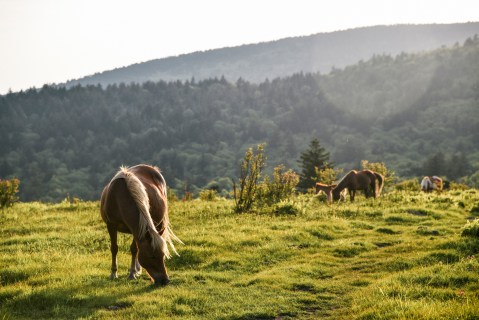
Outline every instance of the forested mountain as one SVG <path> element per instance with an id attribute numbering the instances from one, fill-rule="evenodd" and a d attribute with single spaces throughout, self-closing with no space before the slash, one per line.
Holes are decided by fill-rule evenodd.
<path id="1" fill-rule="evenodd" d="M 18 177 L 21 181 L 21 200 L 58 201 L 68 194 L 85 199 L 98 199 L 103 186 L 120 166 L 147 162 L 161 167 L 169 185 L 178 190 L 201 188 L 214 181 L 221 189 L 227 188 L 231 177 L 235 177 L 246 148 L 265 141 L 268 169 L 279 163 L 297 170 L 299 157 L 313 137 L 317 137 L 339 167 L 346 169 L 358 168 L 360 160 L 383 161 L 401 177 L 425 175 L 425 164 L 432 163 L 436 174 L 456 178 L 466 175 L 479 176 L 479 41 L 475 36 L 462 44 L 426 53 L 376 56 L 371 59 L 326 75 L 315 73 L 300 73 L 255 84 L 241 79 L 231 82 L 224 78 L 170 82 L 162 81 L 139 84 L 99 86 L 75 86 L 68 89 L 51 86 L 0 96 L 0 178 Z"/>
<path id="2" fill-rule="evenodd" d="M 253 83 L 259 83 L 269 79 L 288 76 L 298 72 L 311 73 L 329 73 L 332 68 L 340 68 L 355 64 L 361 60 L 368 60 L 375 54 L 385 54 L 394 56 L 403 52 L 410 53 L 430 50 L 463 42 L 467 38 L 479 33 L 479 22 L 473 23 L 449 24 L 378 26 L 289 38 L 276 41 L 192 53 L 179 56 L 153 60 L 100 73 L 80 79 L 71 81 L 65 84 L 69 87 L 79 84 L 86 85 L 122 83 L 154 81 L 199 80 L 223 76 L 229 81 L 234 82 L 240 78 Z"/>

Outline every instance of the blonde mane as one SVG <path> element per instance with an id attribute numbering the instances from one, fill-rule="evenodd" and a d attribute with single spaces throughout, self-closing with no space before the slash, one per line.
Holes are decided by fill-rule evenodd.
<path id="1" fill-rule="evenodd" d="M 173 243 L 173 240 L 182 243 L 180 239 L 174 234 L 169 223 L 167 202 L 165 198 L 165 209 L 162 221 L 157 224 L 164 223 L 164 231 L 163 236 L 159 234 L 150 213 L 150 201 L 145 186 L 135 174 L 129 171 L 127 167 L 122 167 L 112 179 L 110 183 L 117 179 L 121 178 L 125 179 L 127 187 L 140 213 L 138 232 L 139 239 L 143 239 L 148 231 L 151 237 L 151 244 L 153 248 L 159 248 L 168 259 L 171 255 L 167 244 L 169 244 L 175 253 L 178 255 Z M 162 199 L 164 199 L 167 192 L 163 191 Z M 163 189 L 166 190 L 166 185 Z"/>

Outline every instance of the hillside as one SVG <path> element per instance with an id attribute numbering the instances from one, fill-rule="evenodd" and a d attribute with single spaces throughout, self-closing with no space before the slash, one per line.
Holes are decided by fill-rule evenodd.
<path id="1" fill-rule="evenodd" d="M 66 86 L 97 84 L 103 85 L 135 82 L 187 80 L 194 78 L 198 80 L 224 76 L 228 80 L 234 82 L 240 78 L 250 82 L 259 83 L 265 80 L 288 76 L 302 71 L 306 73 L 313 72 L 329 73 L 332 68 L 340 68 L 355 64 L 361 60 L 367 60 L 376 54 L 396 55 L 403 52 L 408 53 L 426 51 L 463 42 L 467 38 L 479 33 L 479 22 L 473 23 L 449 24 L 378 26 L 353 29 L 328 33 L 322 33 L 308 36 L 289 38 L 276 41 L 198 52 L 144 62 L 107 71 L 67 82 Z"/>
<path id="2" fill-rule="evenodd" d="M 268 170 L 279 164 L 297 170 L 299 157 L 313 137 L 317 137 L 339 167 L 346 170 L 357 168 L 361 160 L 381 161 L 403 178 L 429 174 L 442 175 L 454 180 L 469 175 L 472 185 L 479 184 L 479 76 L 479 41 L 477 37 L 456 46 L 419 54 L 404 54 L 397 57 L 379 56 L 328 75 L 299 73 L 292 76 L 256 84 L 241 80 L 232 83 L 223 78 L 199 81 L 149 82 L 142 84 L 75 87 L 70 89 L 45 86 L 41 89 L 9 94 L 0 97 L 0 178 L 17 177 L 22 181 L 21 200 L 59 201 L 68 194 L 85 199 L 98 199 L 102 187 L 121 164 L 151 163 L 160 166 L 170 186 L 180 192 L 186 190 L 195 191 L 213 182 L 226 191 L 230 186 L 230 178 L 236 177 L 245 149 L 256 144 L 265 142 Z M 435 167 L 424 165 L 432 160 Z"/>

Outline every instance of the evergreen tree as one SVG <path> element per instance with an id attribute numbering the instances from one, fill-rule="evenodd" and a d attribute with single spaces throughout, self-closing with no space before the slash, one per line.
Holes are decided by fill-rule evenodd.
<path id="1" fill-rule="evenodd" d="M 298 162 L 301 169 L 300 178 L 298 185 L 299 189 L 304 192 L 309 188 L 313 187 L 315 183 L 316 171 L 321 170 L 328 168 L 333 168 L 333 164 L 329 163 L 330 153 L 325 150 L 320 144 L 320 142 L 317 138 L 313 138 L 310 143 L 308 149 L 302 153 Z"/>
<path id="2" fill-rule="evenodd" d="M 457 154 L 453 154 L 449 159 L 446 164 L 447 178 L 455 180 L 461 177 L 465 176 L 471 172 L 471 166 L 467 158 L 464 153 L 461 152 Z"/>

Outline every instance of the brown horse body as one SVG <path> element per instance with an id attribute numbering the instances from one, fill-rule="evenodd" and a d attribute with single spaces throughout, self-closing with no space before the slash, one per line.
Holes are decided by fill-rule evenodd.
<path id="1" fill-rule="evenodd" d="M 340 198 L 341 191 L 347 188 L 349 192 L 351 202 L 354 201 L 356 190 L 363 190 L 366 197 L 367 198 L 371 196 L 371 189 L 372 191 L 372 195 L 375 199 L 378 195 L 377 186 L 377 177 L 375 173 L 370 170 L 365 170 L 359 171 L 352 170 L 342 178 L 342 179 L 332 191 L 333 200 L 339 200 Z"/>
<path id="2" fill-rule="evenodd" d="M 164 260 L 165 257 L 170 257 L 168 243 L 176 253 L 172 240 L 180 241 L 173 233 L 169 224 L 166 188 L 165 181 L 158 168 L 146 165 L 139 165 L 129 168 L 122 167 L 102 192 L 100 209 L 102 218 L 105 222 L 110 236 L 112 258 L 111 279 L 117 278 L 117 255 L 118 251 L 117 238 L 117 231 L 134 235 L 130 248 L 132 256 L 129 279 L 136 279 L 141 272 L 141 267 L 145 268 L 155 284 L 167 284 L 169 280 Z"/>

